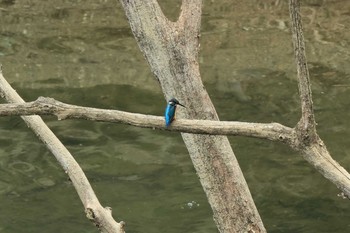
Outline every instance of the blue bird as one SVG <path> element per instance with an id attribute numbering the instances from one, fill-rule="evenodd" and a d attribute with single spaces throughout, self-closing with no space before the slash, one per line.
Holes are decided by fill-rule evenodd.
<path id="1" fill-rule="evenodd" d="M 184 105 L 180 104 L 178 100 L 174 98 L 173 98 L 169 100 L 167 106 L 165 110 L 165 119 L 166 127 L 170 126 L 170 125 L 175 118 L 175 114 L 177 105 L 179 105 L 183 107 L 185 107 Z"/>

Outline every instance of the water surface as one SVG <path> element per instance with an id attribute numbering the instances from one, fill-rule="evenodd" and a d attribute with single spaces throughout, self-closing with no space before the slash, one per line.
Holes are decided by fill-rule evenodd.
<path id="1" fill-rule="evenodd" d="M 139 51 L 119 3 L 113 0 L 85 1 L 4 1 L 0 2 L 0 61 L 3 65 L 4 75 L 26 101 L 34 100 L 39 96 L 48 96 L 67 103 L 159 115 L 163 114 L 165 100 L 142 55 Z M 116 124 L 100 123 L 77 120 L 58 121 L 53 117 L 43 117 L 50 127 L 68 148 L 83 168 L 102 204 L 113 207 L 114 218 L 127 222 L 127 232 L 217 232 L 212 219 L 212 214 L 185 147 L 179 134 Z M 222 120 L 234 120 L 258 122 L 279 122 L 291 127 L 295 125 L 300 115 L 292 46 L 290 37 L 288 7 L 286 1 L 223 1 L 204 1 L 202 28 L 200 62 L 203 81 Z M 261 140 L 236 137 L 229 138 L 268 232 L 335 232 L 340 233 L 349 232 L 350 203 L 337 197 L 339 190 L 302 159 L 300 155 L 281 144 Z M 18 117 L 0 118 L 0 232 L 98 232 L 85 217 L 83 207 L 72 185 L 54 158 Z M 310 0 L 303 2 L 302 8 L 308 57 L 319 133 L 333 156 L 345 169 L 350 170 L 349 130 L 350 82 L 349 51 L 350 1 L 337 1 Z M 179 1 L 162 1 L 162 7 L 170 18 L 176 20 L 179 9 Z"/>

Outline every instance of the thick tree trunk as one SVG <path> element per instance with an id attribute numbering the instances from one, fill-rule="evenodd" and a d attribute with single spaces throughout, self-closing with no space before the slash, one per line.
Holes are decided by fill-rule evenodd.
<path id="1" fill-rule="evenodd" d="M 159 82 L 167 100 L 174 96 L 188 108 L 178 110 L 178 118 L 220 120 L 201 80 L 197 59 L 199 47 L 201 8 L 202 2 L 198 0 L 183 0 L 181 13 L 177 22 L 170 22 L 163 14 L 156 0 L 140 1 L 121 0 L 133 32 L 141 50 L 147 58 L 152 70 Z M 214 214 L 214 219 L 220 232 L 266 232 L 240 168 L 226 136 L 195 135 L 186 133 L 181 133 Z"/>

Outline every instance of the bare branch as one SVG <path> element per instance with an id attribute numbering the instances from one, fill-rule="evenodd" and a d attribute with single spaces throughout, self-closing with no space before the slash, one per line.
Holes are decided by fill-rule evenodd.
<path id="1" fill-rule="evenodd" d="M 26 123 L 54 155 L 64 170 L 68 175 L 74 186 L 84 206 L 88 218 L 98 227 L 101 232 L 110 233 L 124 233 L 123 222 L 117 223 L 112 216 L 111 208 L 107 207 L 105 208 L 101 206 L 89 182 L 81 168 L 70 153 L 43 121 L 40 116 L 22 116 L 22 118 Z M 0 95 L 9 102 L 14 103 L 24 103 L 24 101 L 8 83 L 4 78 L 0 71 Z"/>
<path id="2" fill-rule="evenodd" d="M 252 123 L 229 121 L 196 120 L 180 119 L 176 119 L 169 128 L 165 128 L 164 117 L 125 112 L 123 111 L 84 107 L 62 103 L 51 98 L 39 97 L 36 101 L 19 104 L 0 104 L 0 116 L 21 115 L 56 115 L 59 120 L 68 119 L 80 119 L 127 124 L 140 127 L 190 133 L 199 134 L 224 135 L 229 135 L 253 137 L 266 139 L 274 141 L 282 141 L 291 145 L 295 137 L 293 129 L 277 123 Z"/>
<path id="3" fill-rule="evenodd" d="M 252 137 L 282 142 L 288 145 L 292 148 L 302 153 L 302 156 L 323 175 L 337 186 L 343 192 L 346 197 L 350 196 L 350 176 L 348 172 L 335 161 L 331 157 L 321 139 L 317 139 L 317 143 L 313 143 L 308 146 L 304 146 L 299 142 L 294 129 L 282 125 L 278 123 L 254 123 L 227 121 L 197 120 L 178 119 L 172 123 L 171 127 L 167 128 L 165 126 L 163 117 L 113 110 L 84 107 L 62 103 L 51 98 L 39 97 L 37 101 L 19 104 L 0 104 L 0 116 L 23 115 L 31 115 L 35 114 L 42 115 L 56 115 L 60 120 L 69 119 L 83 119 L 87 120 L 126 124 L 144 128 L 148 128 L 197 134 L 224 135 L 228 135 Z"/>
<path id="4" fill-rule="evenodd" d="M 345 197 L 350 199 L 350 174 L 331 157 L 327 149 L 322 140 L 318 138 L 316 142 L 309 145 L 310 146 L 302 147 L 300 151 L 304 159 L 308 162 L 327 179 L 336 185 L 341 191 L 341 196 Z"/>
<path id="5" fill-rule="evenodd" d="M 303 33 L 302 23 L 300 13 L 300 4 L 299 0 L 290 0 L 289 4 L 289 8 L 292 25 L 292 36 L 294 48 L 295 55 L 295 59 L 297 67 L 298 84 L 301 103 L 302 116 L 297 126 L 297 132 L 300 137 L 302 143 L 307 144 L 317 140 L 316 129 L 316 125 L 313 110 L 312 96 L 310 79 L 309 74 L 305 52 L 305 47 Z"/>
<path id="6" fill-rule="evenodd" d="M 305 52 L 305 48 L 302 24 L 300 13 L 300 4 L 299 0 L 289 0 L 289 8 L 292 25 L 292 36 L 294 48 L 295 58 L 297 66 L 298 85 L 301 103 L 301 107 L 302 113 L 301 118 L 295 128 L 296 134 L 298 138 L 296 141 L 299 144 L 296 148 L 301 151 L 304 158 L 311 164 L 326 178 L 332 181 L 343 193 L 343 195 L 350 199 L 350 174 L 334 160 L 333 160 L 323 142 L 319 137 L 317 133 L 315 119 L 313 109 L 311 85 Z"/>

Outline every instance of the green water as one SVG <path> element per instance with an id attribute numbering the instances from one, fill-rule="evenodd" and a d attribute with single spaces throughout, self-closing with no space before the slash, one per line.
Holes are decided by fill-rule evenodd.
<path id="1" fill-rule="evenodd" d="M 110 0 L 73 2 L 61 0 L 40 2 L 24 1 L 0 1 L 0 61 L 3 65 L 4 75 L 26 101 L 34 100 L 39 96 L 48 96 L 67 103 L 159 115 L 163 114 L 165 100 L 147 65 L 137 47 L 118 2 Z M 132 127 L 124 125 L 72 120 L 58 121 L 53 117 L 44 117 L 45 121 L 72 153 L 85 172 L 102 204 L 112 207 L 115 219 L 126 221 L 126 232 L 195 232 L 217 232 L 212 219 L 212 213 L 194 170 L 180 134 Z M 300 115 L 294 63 L 288 24 L 288 7 L 285 1 L 252 1 L 213 1 L 204 3 L 200 63 L 203 80 L 221 119 L 260 122 L 278 122 L 293 127 Z M 266 228 L 270 232 L 332 232 L 341 233 L 350 232 L 350 203 L 337 197 L 339 190 L 302 159 L 299 154 L 281 144 L 249 138 L 229 137 Z M 97 232 L 96 228 L 86 219 L 82 205 L 72 185 L 54 158 L 18 117 L 2 117 L 0 123 L 0 232 Z M 349 129 L 350 84 L 349 51 L 349 1 L 305 1 L 302 11 L 305 15 L 306 41 L 319 134 L 326 144 L 332 155 L 345 169 L 350 170 Z M 179 8 L 179 1 L 162 1 L 162 7 L 174 21 Z"/>

